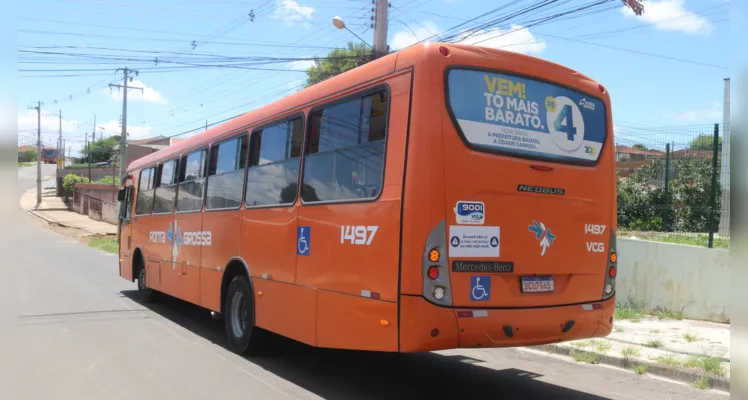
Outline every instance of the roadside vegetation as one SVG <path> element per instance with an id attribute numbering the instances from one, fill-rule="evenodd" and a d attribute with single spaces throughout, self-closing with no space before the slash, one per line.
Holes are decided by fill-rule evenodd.
<path id="1" fill-rule="evenodd" d="M 116 254 L 119 252 L 118 243 L 117 239 L 113 237 L 95 236 L 90 239 L 89 244 L 88 242 L 89 247 L 95 248 L 109 253 Z"/>
<path id="2" fill-rule="evenodd" d="M 646 315 L 646 309 L 643 303 L 640 303 L 633 299 L 629 299 L 626 303 L 620 303 L 616 305 L 615 316 L 615 320 L 629 320 L 633 322 L 640 322 Z"/>

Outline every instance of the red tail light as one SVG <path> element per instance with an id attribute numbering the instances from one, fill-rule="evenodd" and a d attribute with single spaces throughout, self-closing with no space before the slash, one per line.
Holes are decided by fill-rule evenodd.
<path id="1" fill-rule="evenodd" d="M 450 52 L 449 51 L 446 47 L 442 46 L 438 48 L 440 49 L 439 50 L 442 55 L 446 57 L 449 56 Z"/>
<path id="2" fill-rule="evenodd" d="M 439 271 L 438 267 L 434 266 L 430 266 L 428 270 L 428 274 L 429 278 L 433 279 L 437 279 L 439 276 Z"/>
<path id="3" fill-rule="evenodd" d="M 611 266 L 609 270 L 609 276 L 612 277 L 616 277 L 617 273 L 617 268 L 615 266 Z"/>

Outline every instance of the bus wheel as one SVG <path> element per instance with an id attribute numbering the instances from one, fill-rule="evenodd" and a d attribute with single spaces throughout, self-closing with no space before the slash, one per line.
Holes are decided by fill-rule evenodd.
<path id="1" fill-rule="evenodd" d="M 261 355 L 265 353 L 267 341 L 267 332 L 258 327 L 254 326 L 254 311 L 253 296 L 247 279 L 243 276 L 237 276 L 232 280 L 227 291 L 224 309 L 224 319 L 228 342 L 228 346 L 231 351 L 240 354 L 245 354 L 251 356 Z"/>
<path id="2" fill-rule="evenodd" d="M 146 271 L 145 266 L 141 259 L 140 264 L 138 271 L 138 283 L 137 285 L 138 289 L 138 293 L 142 301 L 147 302 L 153 301 L 154 295 L 153 289 L 147 287 L 146 275 Z"/>

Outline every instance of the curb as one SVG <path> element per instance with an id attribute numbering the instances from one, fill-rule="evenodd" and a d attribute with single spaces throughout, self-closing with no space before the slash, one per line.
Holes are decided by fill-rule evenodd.
<path id="1" fill-rule="evenodd" d="M 690 369 L 662 364 L 650 361 L 646 361 L 602 354 L 564 346 L 549 344 L 550 345 L 530 346 L 534 349 L 549 353 L 571 356 L 571 352 L 590 354 L 596 354 L 599 358 L 599 363 L 621 368 L 629 370 L 634 364 L 646 364 L 650 367 L 646 373 L 690 384 L 705 374 Z M 713 389 L 721 390 L 726 392 L 730 392 L 730 381 L 728 378 L 710 377 Z"/>

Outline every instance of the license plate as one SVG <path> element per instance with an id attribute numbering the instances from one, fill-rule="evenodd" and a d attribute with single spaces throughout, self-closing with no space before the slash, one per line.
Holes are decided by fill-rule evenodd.
<path id="1" fill-rule="evenodd" d="M 521 289 L 522 293 L 529 293 L 550 292 L 554 292 L 554 284 L 553 277 L 538 276 L 534 277 L 521 277 Z"/>

